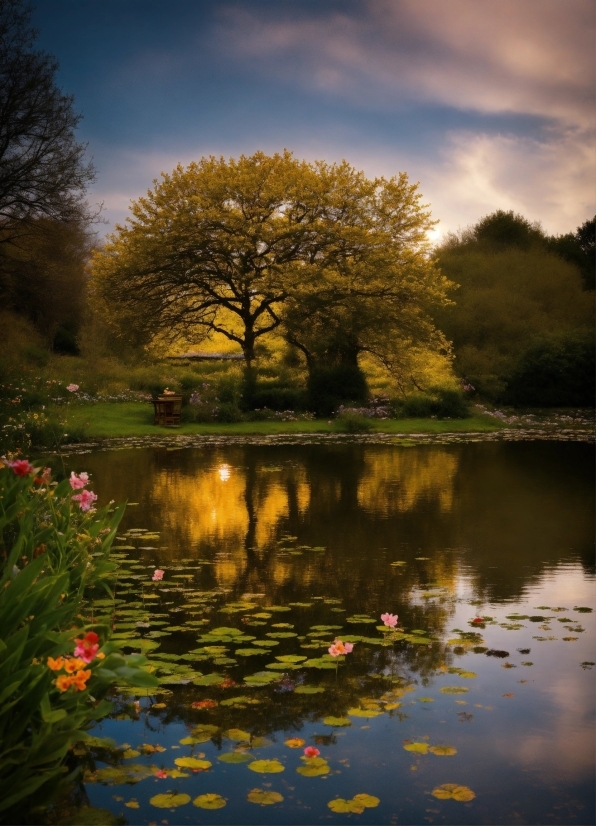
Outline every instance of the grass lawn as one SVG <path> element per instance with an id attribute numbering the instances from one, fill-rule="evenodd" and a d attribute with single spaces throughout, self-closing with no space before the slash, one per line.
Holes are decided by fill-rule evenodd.
<path id="1" fill-rule="evenodd" d="M 313 421 L 273 421 L 245 422 L 230 424 L 187 424 L 174 428 L 158 427 L 153 425 L 153 410 L 152 405 L 134 402 L 100 403 L 78 407 L 70 406 L 66 412 L 67 420 L 66 431 L 84 435 L 89 438 L 103 438 L 154 435 L 166 433 L 173 434 L 271 434 L 294 433 L 338 433 L 337 428 L 325 420 Z M 494 431 L 504 426 L 492 417 L 479 415 L 464 419 L 443 420 L 429 419 L 373 420 L 373 432 L 393 433 L 397 434 Z M 58 412 L 65 414 L 64 407 Z"/>

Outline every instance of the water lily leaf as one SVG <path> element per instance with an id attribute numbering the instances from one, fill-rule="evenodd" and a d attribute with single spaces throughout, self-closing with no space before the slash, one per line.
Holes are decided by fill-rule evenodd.
<path id="1" fill-rule="evenodd" d="M 267 647 L 274 647 L 280 644 L 278 640 L 260 640 L 252 644 L 260 648 Z"/>
<path id="2" fill-rule="evenodd" d="M 260 703 L 261 701 L 246 695 L 242 695 L 230 698 L 220 701 L 220 705 L 225 707 L 230 706 L 239 706 L 243 707 L 248 704 L 249 705 L 255 705 Z"/>
<path id="3" fill-rule="evenodd" d="M 299 635 L 295 632 L 267 632 L 266 636 L 270 637 L 273 639 L 282 639 L 296 637 Z"/>
<path id="4" fill-rule="evenodd" d="M 228 752 L 221 755 L 217 758 L 219 761 L 230 764 L 238 764 L 250 761 L 253 756 L 245 752 L 238 752 Z"/>
<path id="5" fill-rule="evenodd" d="M 203 743 L 208 742 L 211 738 L 211 734 L 206 733 L 203 735 L 201 734 L 197 736 L 188 736 L 179 740 L 179 743 L 183 745 L 194 745 Z"/>
<path id="6" fill-rule="evenodd" d="M 301 738 L 289 738 L 284 741 L 285 745 L 290 748 L 300 748 L 304 746 L 306 741 Z"/>
<path id="7" fill-rule="evenodd" d="M 181 771 L 178 769 L 171 769 L 167 772 L 169 777 L 176 778 L 187 778 L 191 776 L 188 773 Z"/>
<path id="8" fill-rule="evenodd" d="M 312 607 L 312 603 L 300 602 L 292 602 L 294 603 L 289 603 L 289 606 L 294 607 L 299 607 L 308 608 Z"/>
<path id="9" fill-rule="evenodd" d="M 302 662 L 307 659 L 305 656 L 295 655 L 282 655 L 276 656 L 276 660 L 277 660 L 283 663 L 297 663 Z"/>
<path id="10" fill-rule="evenodd" d="M 193 800 L 193 805 L 203 809 L 218 809 L 224 807 L 226 804 L 226 799 L 218 794 L 210 793 L 200 795 Z"/>
<path id="11" fill-rule="evenodd" d="M 85 775 L 85 782 L 98 782 L 105 783 L 109 785 L 120 785 L 126 783 L 135 783 L 153 774 L 155 767 L 139 764 L 131 764 L 127 766 L 108 766 L 100 769 L 89 775 Z"/>
<path id="12" fill-rule="evenodd" d="M 155 703 L 151 705 L 151 709 L 161 709 L 166 708 L 166 703 L 158 702 L 160 703 Z"/>
<path id="13" fill-rule="evenodd" d="M 326 716 L 328 717 L 323 718 L 323 724 L 335 727 L 339 727 L 350 726 L 352 725 L 351 721 L 346 717 Z"/>
<path id="14" fill-rule="evenodd" d="M 129 748 L 124 751 L 122 755 L 123 760 L 124 759 L 129 759 L 140 756 L 140 751 L 133 749 Z"/>
<path id="15" fill-rule="evenodd" d="M 472 671 L 466 671 L 460 670 L 459 672 L 459 676 L 466 679 L 472 679 L 477 677 L 476 673 Z"/>
<path id="16" fill-rule="evenodd" d="M 264 612 L 259 612 L 261 613 L 256 613 L 252 615 L 252 617 L 262 619 L 267 619 L 271 618 L 272 614 Z"/>
<path id="17" fill-rule="evenodd" d="M 417 698 L 417 701 L 421 703 L 430 703 L 434 702 L 434 699 L 429 697 L 421 697 Z"/>
<path id="18" fill-rule="evenodd" d="M 280 671 L 295 670 L 300 669 L 301 666 L 299 664 L 285 663 L 275 662 L 277 663 L 269 663 L 264 667 L 271 670 Z"/>
<path id="19" fill-rule="evenodd" d="M 353 800 L 366 808 L 373 808 L 378 806 L 380 802 L 379 798 L 375 796 L 363 793 L 354 795 Z"/>
<path id="20" fill-rule="evenodd" d="M 250 741 L 252 735 L 248 732 L 238 728 L 231 728 L 224 732 L 224 736 L 234 741 Z"/>
<path id="21" fill-rule="evenodd" d="M 334 661 L 328 660 L 321 658 L 313 658 L 305 661 L 301 664 L 303 667 L 312 668 L 322 669 L 327 670 L 335 670 L 337 666 Z"/>
<path id="22" fill-rule="evenodd" d="M 214 734 L 219 731 L 219 727 L 215 725 L 211 724 L 201 723 L 195 727 L 192 731 L 192 735 L 196 737 L 202 736 L 206 733 Z"/>
<path id="23" fill-rule="evenodd" d="M 281 802 L 284 800 L 283 796 L 277 792 L 258 789 L 253 789 L 247 796 L 247 801 L 262 805 L 270 805 Z"/>
<path id="24" fill-rule="evenodd" d="M 321 686 L 312 686 L 303 685 L 297 686 L 294 690 L 294 694 L 314 694 L 321 693 L 325 692 L 325 688 Z"/>
<path id="25" fill-rule="evenodd" d="M 589 613 L 593 612 L 593 608 L 589 607 L 582 606 L 578 607 L 576 605 L 573 609 L 574 611 L 582 613 Z"/>
<path id="26" fill-rule="evenodd" d="M 360 717 L 373 718 L 377 716 L 380 716 L 383 712 L 379 710 L 372 709 L 352 708 L 348 710 L 347 714 L 351 716 Z"/>
<path id="27" fill-rule="evenodd" d="M 477 796 L 469 787 L 457 784 L 447 784 L 443 784 L 433 789 L 432 794 L 435 797 L 442 800 L 453 799 L 462 802 L 467 802 L 472 800 Z"/>
<path id="28" fill-rule="evenodd" d="M 294 624 L 288 623 L 282 622 L 284 623 L 275 623 L 270 626 L 273 628 L 295 628 Z"/>
<path id="29" fill-rule="evenodd" d="M 360 623 L 367 624 L 376 623 L 377 620 L 366 615 L 354 615 L 346 618 L 346 622 L 356 624 Z"/>
<path id="30" fill-rule="evenodd" d="M 175 759 L 174 762 L 177 766 L 194 770 L 205 771 L 212 767 L 212 763 L 210 761 L 191 757 L 181 757 Z"/>
<path id="31" fill-rule="evenodd" d="M 313 758 L 303 758 L 304 762 L 304 765 L 297 768 L 297 773 L 307 777 L 312 777 L 324 775 L 330 773 L 330 767 L 326 760 L 320 757 L 315 757 Z"/>
<path id="32" fill-rule="evenodd" d="M 263 685 L 267 685 L 279 679 L 279 676 L 274 673 L 270 672 L 258 672 L 258 673 L 251 675 L 246 676 L 244 679 L 244 683 L 248 685 L 252 685 L 256 686 Z"/>
<path id="33" fill-rule="evenodd" d="M 225 677 L 219 674 L 215 673 L 210 673 L 212 674 L 203 675 L 192 680 L 193 685 L 204 686 L 219 685 L 225 681 Z"/>
<path id="34" fill-rule="evenodd" d="M 457 753 L 457 751 L 454 747 L 437 745 L 429 747 L 429 751 L 434 754 L 440 756 L 449 756 L 453 755 Z"/>
<path id="35" fill-rule="evenodd" d="M 425 754 L 428 752 L 429 748 L 428 744 L 424 742 L 406 742 L 403 747 L 407 751 L 416 753 Z"/>
<path id="36" fill-rule="evenodd" d="M 441 693 L 455 695 L 469 692 L 467 688 L 459 686 L 444 686 L 439 689 Z"/>
<path id="37" fill-rule="evenodd" d="M 283 772 L 285 768 L 282 763 L 275 759 L 270 760 L 258 760 L 253 762 L 248 765 L 249 769 L 255 772 L 262 773 L 276 773 Z"/>
<path id="38" fill-rule="evenodd" d="M 363 812 L 365 807 L 356 801 L 352 800 L 346 800 L 341 798 L 337 798 L 327 803 L 329 809 L 337 813 L 357 813 L 359 814 Z"/>
<path id="39" fill-rule="evenodd" d="M 240 649 L 236 649 L 235 655 L 240 656 L 252 656 L 268 654 L 270 653 L 267 649 L 261 648 L 251 648 L 253 649 L 245 648 Z"/>
<path id="40" fill-rule="evenodd" d="M 124 803 L 125 806 L 132 809 L 137 809 L 141 806 L 140 805 L 137 800 L 133 799 L 130 800 Z"/>
<path id="41" fill-rule="evenodd" d="M 158 808 L 177 808 L 190 802 L 190 795 L 186 794 L 181 794 L 165 793 L 156 795 L 150 798 L 149 803 Z"/>

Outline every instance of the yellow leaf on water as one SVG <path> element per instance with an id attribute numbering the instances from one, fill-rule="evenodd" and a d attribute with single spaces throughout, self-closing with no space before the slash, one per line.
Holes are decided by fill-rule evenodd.
<path id="1" fill-rule="evenodd" d="M 212 767 L 212 763 L 207 760 L 203 760 L 192 757 L 181 757 L 174 760 L 175 764 L 181 767 L 201 771 L 206 770 Z"/>
<path id="2" fill-rule="evenodd" d="M 124 805 L 129 808 L 133 809 L 137 809 L 140 807 L 138 801 L 134 800 L 136 799 L 131 799 L 131 800 L 127 802 L 126 801 Z"/>
<path id="3" fill-rule="evenodd" d="M 434 754 L 440 756 L 449 756 L 453 755 L 457 753 L 457 749 L 451 746 L 446 746 L 438 745 L 429 747 L 429 751 Z"/>
<path id="4" fill-rule="evenodd" d="M 346 800 L 341 798 L 337 798 L 327 803 L 328 807 L 333 811 L 337 813 L 357 813 L 359 814 L 363 812 L 365 807 L 352 800 Z"/>
<path id="5" fill-rule="evenodd" d="M 353 800 L 366 808 L 373 808 L 379 805 L 380 801 L 378 797 L 363 793 L 354 795 Z"/>
<path id="6" fill-rule="evenodd" d="M 457 784 L 447 784 L 443 784 L 433 789 L 432 794 L 435 797 L 442 800 L 453 799 L 462 802 L 467 802 L 472 800 L 477 796 L 469 787 Z"/>
<path id="7" fill-rule="evenodd" d="M 190 802 L 190 795 L 186 794 L 163 793 L 154 796 L 149 799 L 150 804 L 158 808 L 176 808 Z"/>
<path id="8" fill-rule="evenodd" d="M 247 766 L 251 770 L 260 773 L 278 773 L 284 771 L 284 765 L 275 759 L 271 760 L 258 760 L 251 763 Z"/>
<path id="9" fill-rule="evenodd" d="M 283 796 L 277 792 L 258 789 L 253 789 L 247 796 L 248 801 L 262 805 L 270 805 L 281 802 L 284 800 Z"/>
<path id="10" fill-rule="evenodd" d="M 285 745 L 290 748 L 300 748 L 304 746 L 306 741 L 300 738 L 290 738 L 285 741 Z"/>
<path id="11" fill-rule="evenodd" d="M 427 743 L 417 742 L 408 742 L 404 744 L 403 748 L 408 751 L 423 754 L 427 754 L 429 747 Z"/>
<path id="12" fill-rule="evenodd" d="M 199 796 L 193 800 L 193 805 L 200 808 L 207 809 L 218 809 L 224 807 L 226 804 L 226 799 L 218 794 L 212 793 L 206 793 Z"/>

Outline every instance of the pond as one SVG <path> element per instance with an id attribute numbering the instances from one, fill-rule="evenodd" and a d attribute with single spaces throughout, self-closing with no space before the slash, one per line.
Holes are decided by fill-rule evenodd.
<path id="1" fill-rule="evenodd" d="M 594 665 L 593 448 L 583 443 L 530 442 L 403 446 L 339 445 L 243 446 L 105 451 L 69 459 L 72 469 L 90 471 L 100 502 L 130 500 L 114 551 L 121 563 L 116 592 L 115 636 L 128 651 L 144 651 L 160 680 L 159 690 L 119 695 L 113 716 L 97 726 L 92 735 L 112 738 L 117 748 L 91 744 L 82 756 L 87 768 L 79 802 L 106 809 L 130 823 L 273 824 L 353 823 L 384 824 L 585 824 L 594 822 Z M 351 652 L 335 657 L 328 650 L 336 638 L 354 645 Z M 101 599 L 88 608 L 96 617 L 110 605 Z M 381 614 L 399 615 L 396 626 L 384 626 Z M 156 568 L 165 572 L 161 581 L 151 579 Z"/>

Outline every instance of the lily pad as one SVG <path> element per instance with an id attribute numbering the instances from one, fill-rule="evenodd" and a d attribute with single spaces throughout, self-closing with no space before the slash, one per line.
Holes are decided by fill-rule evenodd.
<path id="1" fill-rule="evenodd" d="M 260 648 L 243 648 L 235 650 L 235 655 L 240 656 L 252 656 L 269 654 L 268 649 Z"/>
<path id="2" fill-rule="evenodd" d="M 248 765 L 248 768 L 253 771 L 259 773 L 278 773 L 283 772 L 285 768 L 282 763 L 275 759 L 270 760 L 258 760 L 253 762 Z"/>
<path id="3" fill-rule="evenodd" d="M 247 796 L 247 801 L 262 805 L 270 805 L 281 802 L 284 800 L 283 796 L 277 792 L 258 789 L 253 789 Z"/>
<path id="4" fill-rule="evenodd" d="M 174 759 L 174 763 L 181 768 L 188 768 L 193 770 L 204 771 L 212 767 L 212 763 L 210 761 L 192 757 L 182 757 Z"/>
<path id="5" fill-rule="evenodd" d="M 305 656 L 295 655 L 282 655 L 276 656 L 276 660 L 277 660 L 283 663 L 297 663 L 302 662 L 307 659 Z"/>
<path id="6" fill-rule="evenodd" d="M 222 762 L 230 764 L 238 764 L 248 762 L 252 759 L 252 755 L 245 752 L 238 752 L 229 752 L 219 755 L 217 759 Z"/>
<path id="7" fill-rule="evenodd" d="M 239 742 L 242 741 L 250 741 L 252 735 L 248 732 L 237 728 L 232 728 L 224 732 L 224 736 L 231 740 Z"/>
<path id="8" fill-rule="evenodd" d="M 369 709 L 356 708 L 352 708 L 348 710 L 347 714 L 351 716 L 358 717 L 373 718 L 381 715 L 383 712 L 379 710 Z"/>
<path id="9" fill-rule="evenodd" d="M 164 809 L 175 808 L 185 805 L 191 801 L 190 795 L 184 794 L 165 793 L 156 795 L 150 798 L 149 803 L 155 807 Z"/>
<path id="10" fill-rule="evenodd" d="M 434 797 L 442 800 L 453 799 L 462 802 L 467 802 L 472 800 L 477 796 L 469 787 L 457 784 L 448 784 L 443 784 L 433 789 L 432 794 Z"/>
<path id="11" fill-rule="evenodd" d="M 429 747 L 429 751 L 434 754 L 438 756 L 449 756 L 453 755 L 457 753 L 457 749 L 451 746 L 436 745 Z"/>
<path id="12" fill-rule="evenodd" d="M 469 692 L 467 688 L 459 686 L 444 686 L 439 689 L 440 692 L 445 694 L 456 695 L 465 693 Z"/>
<path id="13" fill-rule="evenodd" d="M 354 795 L 353 800 L 366 808 L 373 808 L 378 806 L 380 802 L 379 798 L 375 796 L 363 793 Z"/>
<path id="14" fill-rule="evenodd" d="M 297 772 L 306 777 L 312 777 L 324 775 L 330 773 L 330 768 L 328 763 L 324 758 L 318 757 L 312 758 L 302 758 L 304 762 L 304 765 L 297 768 Z"/>
<path id="15" fill-rule="evenodd" d="M 226 799 L 218 794 L 211 793 L 208 793 L 197 796 L 193 801 L 194 806 L 204 809 L 218 809 L 224 807 L 226 804 Z"/>
<path id="16" fill-rule="evenodd" d="M 426 754 L 429 749 L 429 745 L 424 742 L 406 742 L 403 747 L 406 750 L 410 752 L 422 754 Z"/>
<path id="17" fill-rule="evenodd" d="M 220 685 L 225 681 L 225 677 L 219 674 L 215 673 L 210 673 L 212 674 L 203 675 L 192 680 L 193 685 L 201 686 L 205 686 Z"/>
<path id="18" fill-rule="evenodd" d="M 343 727 L 352 725 L 351 721 L 346 717 L 326 716 L 328 717 L 323 718 L 323 724 L 328 725 L 334 727 Z"/>
<path id="19" fill-rule="evenodd" d="M 289 738 L 284 741 L 285 745 L 290 748 L 302 748 L 305 744 L 305 740 L 301 738 Z"/>
<path id="20" fill-rule="evenodd" d="M 321 693 L 325 692 L 325 688 L 321 686 L 314 686 L 303 685 L 297 686 L 294 690 L 294 694 L 314 694 Z"/>

